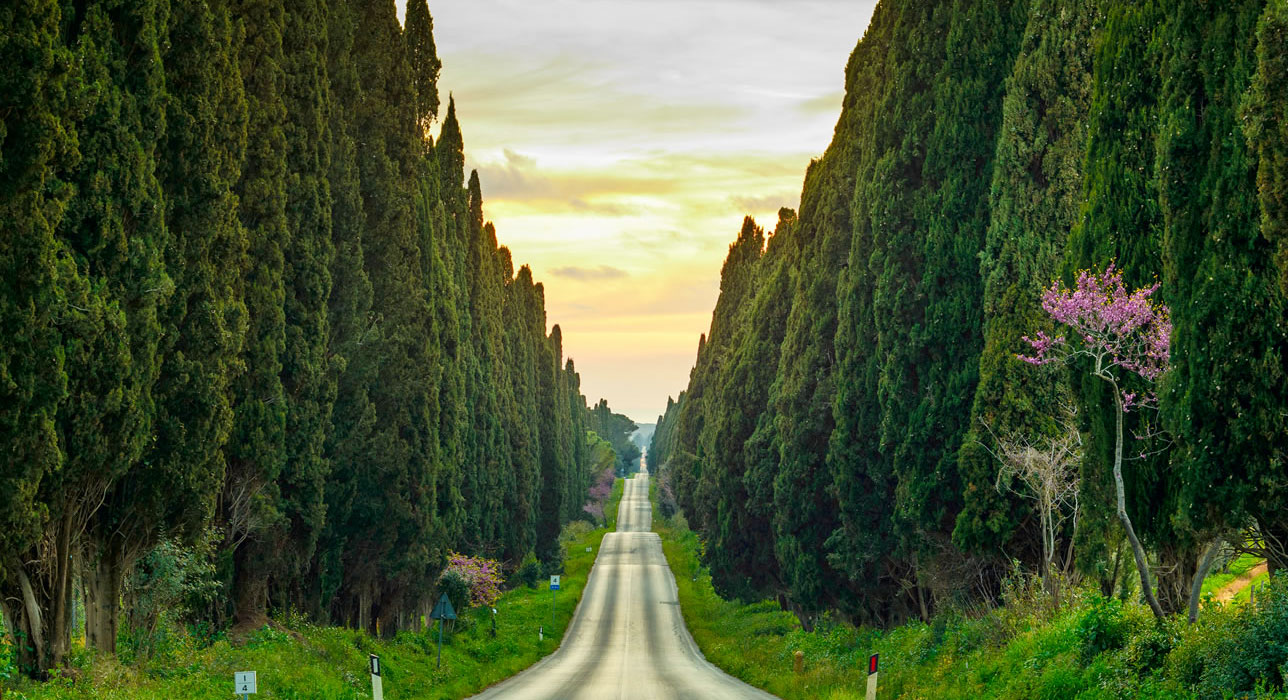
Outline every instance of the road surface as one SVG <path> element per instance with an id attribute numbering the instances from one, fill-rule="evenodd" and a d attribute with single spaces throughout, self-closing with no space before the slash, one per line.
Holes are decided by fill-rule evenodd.
<path id="1" fill-rule="evenodd" d="M 685 627 L 679 608 L 674 579 L 664 557 L 659 536 L 651 531 L 648 473 L 626 480 L 615 532 L 605 534 L 581 601 L 560 649 L 522 673 L 475 696 L 476 700 L 596 700 L 745 699 L 767 700 L 775 697 L 727 675 L 705 660 Z"/>

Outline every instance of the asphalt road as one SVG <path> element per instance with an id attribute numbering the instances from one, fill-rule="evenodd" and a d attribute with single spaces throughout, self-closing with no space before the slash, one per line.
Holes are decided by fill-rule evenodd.
<path id="1" fill-rule="evenodd" d="M 605 535 L 582 598 L 561 648 L 524 672 L 474 697 L 479 700 L 669 699 L 772 699 L 771 695 L 747 685 L 717 669 L 705 660 L 686 629 L 679 609 L 674 578 L 666 562 L 658 535 L 652 533 L 647 474 L 626 481 L 615 532 Z"/>

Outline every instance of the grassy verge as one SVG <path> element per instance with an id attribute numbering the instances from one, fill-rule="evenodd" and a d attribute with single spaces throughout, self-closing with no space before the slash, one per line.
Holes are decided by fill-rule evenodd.
<path id="1" fill-rule="evenodd" d="M 870 653 L 881 653 L 880 698 L 956 700 L 991 698 L 1027 700 L 1288 698 L 1283 690 L 1288 658 L 1288 577 L 1280 577 L 1256 606 L 1207 604 L 1197 626 L 1178 619 L 1156 622 L 1145 607 L 1078 591 L 1071 603 L 1057 611 L 1050 608 L 1037 585 L 1017 579 L 1008 589 L 1006 606 L 964 614 L 949 610 L 928 624 L 916 622 L 886 631 L 823 620 L 814 633 L 804 632 L 795 618 L 771 602 L 744 604 L 719 599 L 699 558 L 700 542 L 681 519 L 662 519 L 654 506 L 654 525 L 676 579 L 683 616 L 697 644 L 711 662 L 738 678 L 786 699 L 863 699 L 866 686 L 866 660 Z M 799 649 L 805 656 L 805 673 L 794 674 L 792 657 Z"/>
<path id="2" fill-rule="evenodd" d="M 536 590 L 521 587 L 505 592 L 496 603 L 497 637 L 490 635 L 490 610 L 474 609 L 462 613 L 454 631 L 444 636 L 441 669 L 436 668 L 437 629 L 402 633 L 392 640 L 381 640 L 354 630 L 313 626 L 298 620 L 283 619 L 253 635 L 245 644 L 235 647 L 223 640 L 204 647 L 185 634 L 175 633 L 151 658 L 127 665 L 114 660 L 95 660 L 81 648 L 76 651 L 69 672 L 47 683 L 36 683 L 18 678 L 4 679 L 7 655 L 0 646 L 0 693 L 4 700 L 160 700 L 173 698 L 223 700 L 232 697 L 234 671 L 257 670 L 260 698 L 356 700 L 372 697 L 366 657 L 371 653 L 381 656 L 384 694 L 390 700 L 463 698 L 519 672 L 557 648 L 582 593 L 602 536 L 613 529 L 624 484 L 620 479 L 615 483 L 605 528 L 594 529 L 575 524 L 565 529 L 566 560 L 552 625 L 551 593 L 543 581 Z M 545 641 L 538 641 L 538 627 L 544 627 Z"/>

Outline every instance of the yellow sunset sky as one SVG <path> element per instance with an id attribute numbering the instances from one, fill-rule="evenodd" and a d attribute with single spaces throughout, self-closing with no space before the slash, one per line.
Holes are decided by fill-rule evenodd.
<path id="1" fill-rule="evenodd" d="M 518 264 L 528 264 L 545 287 L 549 323 L 562 327 L 565 354 L 575 360 L 588 401 L 607 398 L 613 409 L 641 422 L 654 422 L 668 400 L 686 386 L 700 334 L 707 331 L 718 292 L 720 265 L 746 214 L 772 230 L 779 206 L 797 207 L 805 167 L 830 141 L 841 103 L 845 62 L 869 21 L 876 0 L 430 0 L 437 48 L 444 65 L 439 85 L 445 106 L 449 91 L 455 97 L 466 147 L 467 166 L 480 172 L 486 213 Z"/>

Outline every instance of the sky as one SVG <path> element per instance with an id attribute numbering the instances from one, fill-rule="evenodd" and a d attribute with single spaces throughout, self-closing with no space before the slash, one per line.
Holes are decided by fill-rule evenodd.
<path id="1" fill-rule="evenodd" d="M 614 411 L 651 423 L 687 384 L 701 333 L 707 332 L 718 293 L 720 266 L 746 214 L 771 231 L 780 206 L 797 207 L 806 165 L 829 144 L 841 105 L 845 62 L 870 20 L 875 0 L 429 0 L 442 72 L 439 87 L 444 102 L 453 94 L 465 142 L 467 168 L 480 171 L 486 218 L 495 223 L 501 243 L 544 284 L 548 323 L 561 325 L 565 356 L 574 359 L 588 402 L 606 398 Z"/>

